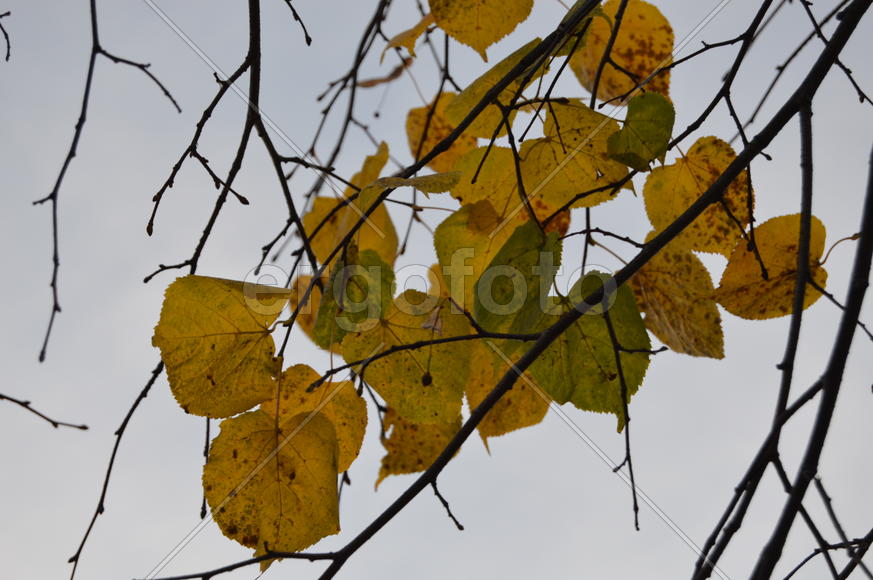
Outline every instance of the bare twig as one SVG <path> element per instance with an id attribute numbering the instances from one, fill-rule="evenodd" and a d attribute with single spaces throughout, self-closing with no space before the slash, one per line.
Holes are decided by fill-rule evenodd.
<path id="1" fill-rule="evenodd" d="M 49 423 L 56 428 L 63 426 L 83 430 L 87 430 L 88 426 L 84 424 L 75 424 L 53 419 L 32 407 L 30 401 L 18 399 L 4 394 L 0 393 L 0 400 L 5 400 L 18 405 L 33 414 Z"/>

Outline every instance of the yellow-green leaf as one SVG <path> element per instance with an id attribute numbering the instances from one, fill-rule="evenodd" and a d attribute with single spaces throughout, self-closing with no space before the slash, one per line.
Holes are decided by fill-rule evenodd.
<path id="1" fill-rule="evenodd" d="M 326 349 L 342 339 L 347 333 L 369 328 L 386 312 L 393 298 L 395 277 L 392 269 L 373 250 L 356 251 L 353 246 L 347 254 L 347 260 L 340 260 L 332 270 L 320 304 L 313 333 L 316 344 Z"/>
<path id="2" fill-rule="evenodd" d="M 226 417 L 247 410 L 272 396 L 273 376 L 278 372 L 274 344 L 270 328 L 287 301 L 289 294 L 287 290 L 216 278 L 192 275 L 179 278 L 167 288 L 161 313 L 152 341 L 161 351 L 171 389 L 178 403 L 186 412 L 215 418 Z"/>
<path id="3" fill-rule="evenodd" d="M 483 59 L 487 61 L 486 49 L 493 44 L 514 30 L 516 26 L 527 18 L 533 5 L 533 0 L 429 0 L 430 9 L 438 25 L 451 37 L 477 51 Z"/>
<path id="4" fill-rule="evenodd" d="M 625 121 L 621 130 L 609 136 L 607 143 L 609 157 L 640 171 L 648 171 L 650 163 L 656 159 L 663 162 L 671 134 L 675 116 L 673 105 L 667 98 L 657 93 L 651 92 L 632 98 L 629 102 Z"/>
<path id="5" fill-rule="evenodd" d="M 526 372 L 525 377 L 518 379 L 514 386 L 494 405 L 477 427 L 479 433 L 486 445 L 488 437 L 494 437 L 541 422 L 548 410 L 549 400 L 528 383 L 529 376 Z M 501 341 L 488 339 L 473 342 L 471 348 L 471 359 L 476 362 L 472 364 L 466 387 L 466 395 L 471 410 L 476 408 L 494 388 L 510 367 L 502 358 L 493 351 L 495 347 L 505 352 L 511 349 Z"/>
<path id="6" fill-rule="evenodd" d="M 470 205 L 465 205 L 445 219 L 434 231 L 434 244 L 445 285 L 446 292 L 460 308 L 472 313 L 474 301 L 474 289 L 476 281 L 487 266 L 515 229 L 515 224 L 499 227 L 502 221 L 488 200 L 484 199 Z"/>
<path id="7" fill-rule="evenodd" d="M 558 403 L 572 402 L 579 409 L 611 413 L 617 415 L 619 431 L 624 425 L 623 402 L 615 352 L 603 314 L 596 309 L 584 315 L 568 328 L 531 366 L 529 371 L 539 386 Z M 650 341 L 632 293 L 624 284 L 618 288 L 608 312 L 620 346 L 625 350 L 620 351 L 620 358 L 629 401 L 641 385 L 649 362 Z M 584 278 L 571 289 L 571 302 L 583 299 L 602 285 L 601 278 L 593 273 Z M 543 317 L 538 328 L 552 326 L 560 314 L 548 314 Z M 568 303 L 562 307 L 566 309 L 573 306 Z M 626 352 L 632 350 L 641 352 Z"/>
<path id="8" fill-rule="evenodd" d="M 358 370 L 378 394 L 404 418 L 417 423 L 436 423 L 450 421 L 459 414 L 470 361 L 469 347 L 462 341 L 424 346 L 416 349 L 406 349 L 373 360 Z M 383 318 L 375 321 L 371 329 L 347 334 L 342 343 L 343 356 L 348 363 L 367 360 L 399 345 L 432 340 L 439 337 L 468 335 L 472 333 L 466 318 L 460 313 L 452 313 L 448 301 L 412 290 L 408 290 L 396 298 Z"/>
<path id="9" fill-rule="evenodd" d="M 314 331 L 321 300 L 322 291 L 317 284 L 312 289 L 306 303 L 301 306 L 295 325 L 300 327 L 304 332 L 313 342 L 317 342 Z M 311 281 L 312 277 L 307 275 L 302 275 L 295 278 L 291 285 L 291 292 L 289 306 L 292 311 L 297 308 L 303 295 Z M 335 353 L 340 354 L 340 341 L 335 341 L 331 345 L 330 350 Z M 328 284 L 328 277 L 324 276 L 322 279 L 324 286 Z"/>
<path id="10" fill-rule="evenodd" d="M 696 141 L 684 157 L 677 159 L 674 164 L 653 169 L 646 181 L 644 188 L 644 197 L 647 214 L 655 230 L 659 232 L 669 225 L 708 189 L 737 156 L 729 144 L 715 137 L 702 137 Z M 742 235 L 742 231 L 719 202 L 710 206 L 673 241 L 678 248 L 699 251 L 720 253 L 728 257 Z M 744 170 L 725 190 L 723 200 L 736 220 L 744 227 L 750 222 L 749 197 L 753 195 L 749 187 L 748 173 Z"/>
<path id="11" fill-rule="evenodd" d="M 527 331 L 532 323 L 539 319 L 546 308 L 547 295 L 561 262 L 561 243 L 556 233 L 544 234 L 534 222 L 526 222 L 515 230 L 482 273 L 476 282 L 473 313 L 476 320 L 484 329 L 492 332 Z"/>
<path id="12" fill-rule="evenodd" d="M 447 107 L 455 98 L 457 94 L 450 92 L 444 92 L 439 97 L 435 106 L 431 103 L 427 106 L 411 109 L 407 115 L 406 126 L 406 131 L 411 154 L 418 159 L 429 153 L 437 144 L 447 137 L 456 128 L 456 123 L 447 117 Z M 467 131 L 461 134 L 447 150 L 434 157 L 427 165 L 439 173 L 451 171 L 455 162 L 466 153 L 475 148 L 477 143 L 476 137 Z"/>
<path id="13" fill-rule="evenodd" d="M 335 429 L 338 447 L 338 472 L 346 471 L 359 453 L 363 440 L 367 423 L 367 411 L 365 401 L 358 395 L 352 381 L 326 382 L 310 393 L 306 389 L 320 378 L 319 374 L 308 365 L 298 364 L 286 369 L 278 381 L 277 388 L 278 396 L 261 404 L 261 409 L 273 417 L 292 417 L 301 413 L 308 414 L 315 412 L 319 413 L 330 421 Z"/>
<path id="14" fill-rule="evenodd" d="M 330 254 L 362 217 L 368 208 L 357 201 L 346 202 L 343 198 L 321 196 L 316 198 L 311 209 L 303 218 L 304 229 L 309 237 L 312 249 L 319 261 L 323 263 Z M 389 215 L 384 206 L 380 205 L 368 217 L 365 223 L 358 229 L 354 239 L 361 250 L 370 249 L 378 253 L 389 265 L 393 264 L 397 254 L 398 240 L 396 231 Z M 367 157 L 360 172 L 352 177 L 351 182 L 355 187 L 346 188 L 345 199 L 357 192 L 355 188 L 362 189 L 377 179 L 388 158 L 388 149 L 385 143 L 381 143 L 376 154 Z M 327 220 L 317 233 L 312 234 L 323 220 Z M 336 209 L 342 203 L 346 203 L 342 208 Z"/>
<path id="15" fill-rule="evenodd" d="M 619 66 L 632 74 L 633 79 L 621 70 L 607 63 L 603 69 L 597 92 L 597 99 L 606 100 L 625 95 L 656 70 L 671 63 L 674 35 L 671 25 L 656 7 L 643 0 L 629 0 L 610 57 Z M 610 18 L 592 18 L 584 46 L 571 56 L 569 64 L 582 85 L 589 91 L 593 90 L 597 69 L 606 49 L 620 0 L 608 0 L 602 6 L 603 13 Z M 645 86 L 645 90 L 669 96 L 669 71 L 663 71 L 651 79 Z"/>
<path id="16" fill-rule="evenodd" d="M 794 287 L 797 276 L 797 257 L 800 227 L 800 214 L 795 214 L 770 219 L 755 228 L 755 240 L 762 261 L 767 269 L 768 279 L 763 278 L 759 262 L 744 240 L 738 242 L 723 273 L 716 295 L 717 301 L 729 312 L 745 319 L 767 319 L 786 315 L 792 313 Z M 811 221 L 809 267 L 809 273 L 819 287 L 824 288 L 827 280 L 827 273 L 820 263 L 826 236 L 825 227 L 819 219 L 813 216 Z M 804 300 L 804 309 L 817 301 L 821 294 L 810 286 L 806 285 Z"/>
<path id="17" fill-rule="evenodd" d="M 537 37 L 512 53 L 483 74 L 449 102 L 445 110 L 446 118 L 455 125 L 459 124 L 496 84 L 532 50 L 541 42 Z M 499 107 L 492 103 L 485 107 L 464 132 L 468 135 L 490 139 L 503 121 L 503 115 Z M 497 97 L 497 101 L 506 107 L 521 88 L 520 83 L 526 75 L 521 75 L 518 79 L 507 86 Z M 542 67 L 532 72 L 529 82 L 537 79 L 546 71 Z M 505 135 L 507 130 L 505 125 L 497 132 L 497 136 Z M 509 123 L 514 118 L 515 110 L 509 112 Z"/>
<path id="18" fill-rule="evenodd" d="M 261 409 L 222 421 L 220 433 L 211 444 L 208 461 L 203 470 L 204 493 L 214 519 L 226 536 L 263 553 L 265 547 L 277 551 L 300 551 L 329 535 L 339 532 L 337 481 L 337 444 L 335 431 L 330 421 L 321 415 L 298 414 L 292 417 L 281 417 L 279 422 Z"/>
<path id="19" fill-rule="evenodd" d="M 676 248 L 671 244 L 657 253 L 628 281 L 641 310 L 645 315 L 645 325 L 662 343 L 676 352 L 719 359 L 723 358 L 723 333 L 720 315 L 715 301 L 713 284 L 708 271 L 701 261 L 690 251 Z"/>
<path id="20" fill-rule="evenodd" d="M 439 455 L 461 426 L 461 417 L 459 413 L 455 416 L 442 422 L 423 424 L 411 422 L 405 419 L 390 407 L 384 417 L 383 422 L 387 437 L 381 440 L 387 452 L 382 461 L 376 487 L 389 475 L 398 475 L 418 472 L 427 469 Z"/>

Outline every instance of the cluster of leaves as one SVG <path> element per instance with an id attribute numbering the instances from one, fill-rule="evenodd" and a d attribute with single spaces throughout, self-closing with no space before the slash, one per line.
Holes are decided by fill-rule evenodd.
<path id="1" fill-rule="evenodd" d="M 342 197 L 317 197 L 304 217 L 302 237 L 323 269 L 317 278 L 298 276 L 287 290 L 193 275 L 177 279 L 168 289 L 154 339 L 165 363 L 172 392 L 185 412 L 223 420 L 204 469 L 203 484 L 214 518 L 226 535 L 259 552 L 298 551 L 339 530 L 337 478 L 358 457 L 368 418 L 361 390 L 370 387 L 386 404 L 378 409 L 386 451 L 378 478 L 425 470 L 461 426 L 463 401 L 478 407 L 529 341 L 586 297 L 600 293 L 604 300 L 554 341 L 477 427 L 483 440 L 541 422 L 551 401 L 616 416 L 622 430 L 630 398 L 641 388 L 652 352 L 649 332 L 673 351 L 721 359 L 725 350 L 718 304 L 738 317 L 761 319 L 790 314 L 797 270 L 798 215 L 776 217 L 752 229 L 754 202 L 750 176 L 740 175 L 722 197 L 622 287 L 611 288 L 609 275 L 595 272 L 580 279 L 565 297 L 553 287 L 572 208 L 591 208 L 633 190 L 632 176 L 647 172 L 642 194 L 654 235 L 669 225 L 714 182 L 736 155 L 728 144 L 715 137 L 702 137 L 686 152 L 665 165 L 674 119 L 667 69 L 673 46 L 673 30 L 658 9 L 642 0 L 628 1 L 619 33 L 611 38 L 618 0 L 609 0 L 554 57 L 565 60 L 584 88 L 601 100 L 619 99 L 626 108 L 621 122 L 599 113 L 577 98 L 523 98 L 525 89 L 547 72 L 547 65 L 526 72 L 488 104 L 451 145 L 427 164 L 438 173 L 410 178 L 380 177 L 389 156 L 386 143 L 366 159 Z M 395 295 L 393 266 L 398 254 L 398 235 L 382 200 L 399 187 L 412 187 L 426 194 L 449 193 L 460 205 L 433 231 L 436 257 L 428 293 L 410 290 Z M 417 39 L 433 24 L 486 58 L 486 49 L 527 17 L 533 0 L 430 0 L 431 15 L 388 42 L 413 56 Z M 412 156 L 419 158 L 451 134 L 494 86 L 539 43 L 535 39 L 502 60 L 458 93 L 440 92 L 429 106 L 410 110 L 405 122 Z M 279 323 L 299 325 L 319 347 L 341 355 L 360 382 L 332 382 L 305 364 L 285 367 L 271 335 Z M 810 241 L 810 276 L 822 288 L 827 278 L 819 262 L 824 248 L 825 227 L 814 218 Z M 518 111 L 542 119 L 542 136 L 515 144 L 512 130 Z M 729 260 L 717 288 L 695 251 L 723 254 Z M 506 135 L 510 146 L 496 146 L 493 139 Z M 276 322 L 289 303 L 290 319 Z M 805 307 L 820 296 L 809 290 Z"/>

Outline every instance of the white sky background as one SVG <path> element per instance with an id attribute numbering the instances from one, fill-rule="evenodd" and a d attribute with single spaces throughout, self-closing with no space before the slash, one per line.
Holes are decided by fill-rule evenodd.
<path id="1" fill-rule="evenodd" d="M 104 48 L 124 57 L 148 62 L 185 109 L 180 116 L 141 72 L 99 60 L 87 127 L 60 196 L 60 313 L 44 365 L 36 360 L 50 308 L 50 208 L 30 205 L 50 190 L 68 146 L 80 105 L 89 47 L 88 2 L 10 1 L 0 5 L 12 42 L 12 61 L 0 64 L 0 241 L 3 277 L 0 393 L 32 400 L 37 408 L 58 419 L 89 424 L 90 431 L 56 430 L 11 404 L 0 404 L 0 556 L 3 578 L 64 578 L 98 496 L 116 428 L 159 358 L 149 341 L 172 271 L 143 286 L 141 279 L 158 265 L 190 257 L 217 193 L 199 166 L 189 161 L 161 206 L 153 238 L 144 235 L 153 195 L 190 139 L 194 124 L 216 89 L 211 70 L 140 0 L 98 3 Z M 550 413 L 541 425 L 491 440 L 491 456 L 474 436 L 439 478 L 440 488 L 467 531 L 457 532 L 430 491 L 424 492 L 347 563 L 340 578 L 434 578 L 673 578 L 689 576 L 696 555 L 645 506 L 641 506 L 641 532 L 633 532 L 630 491 L 558 417 Z M 630 407 L 637 483 L 696 542 L 703 543 L 771 422 L 788 317 L 759 323 L 724 315 L 726 358 L 719 362 L 666 353 L 653 357 L 646 381 Z M 133 418 L 122 444 L 106 505 L 82 557 L 78 577 L 98 579 L 144 577 L 199 521 L 204 420 L 182 413 L 162 376 Z M 309 144 L 321 107 L 314 97 L 348 68 L 361 30 L 376 2 L 296 1 L 315 42 L 308 49 L 282 1 L 264 0 L 263 110 L 302 148 Z M 828 227 L 827 245 L 857 230 L 873 125 L 873 109 L 860 103 L 842 73 L 833 71 L 814 100 L 815 213 Z M 857 335 L 820 472 L 850 537 L 863 536 L 873 520 L 870 411 L 873 343 Z M 285 203 L 256 138 L 236 186 L 252 203 L 247 208 L 229 200 L 200 263 L 199 274 L 242 279 L 260 256 L 260 248 L 285 224 Z M 246 51 L 247 23 L 244 2 L 160 2 L 160 6 L 228 74 L 239 64 Z M 343 545 L 407 487 L 412 476 L 392 477 L 372 491 L 382 452 L 372 407 L 370 431 L 342 498 L 341 533 L 312 548 L 327 551 Z M 810 29 L 800 5 L 788 4 L 752 51 L 733 92 L 742 117 L 749 113 L 778 65 Z M 798 133 L 796 120 L 753 166 L 758 220 L 799 211 Z M 358 116 L 404 165 L 411 161 L 404 131 L 405 111 L 422 103 L 407 75 L 387 87 L 359 91 Z M 746 577 L 784 499 L 771 470 L 721 567 L 731 579 Z M 726 47 L 675 70 L 671 90 L 680 131 L 706 104 L 736 50 Z M 805 313 L 794 393 L 805 389 L 825 367 L 839 313 L 823 299 Z M 162 574 L 202 571 L 244 558 L 251 554 L 209 524 Z M 236 149 L 245 106 L 230 93 L 209 124 L 199 149 L 223 175 Z M 626 192 L 593 212 L 596 224 L 641 239 L 648 230 L 642 200 Z M 492 63 L 533 36 L 545 36 L 562 16 L 560 3 L 538 0 L 532 18 L 488 52 Z M 862 86 L 873 91 L 873 15 L 867 15 L 843 55 Z M 621 460 L 624 443 L 613 418 L 566 408 L 567 413 L 615 460 Z M 734 0 L 691 45 L 733 37 L 744 29 L 758 3 Z M 681 40 L 717 2 L 657 2 Z M 786 431 L 782 456 L 793 477 L 815 404 Z M 855 246 L 845 243 L 828 260 L 829 288 L 843 298 Z M 766 121 L 822 47 L 814 41 L 784 78 L 761 118 Z M 798 517 L 778 573 L 780 578 L 816 545 Z M 375 148 L 354 127 L 337 170 L 349 177 Z M 464 85 L 486 68 L 471 49 L 452 46 L 452 73 Z M 285 360 L 327 369 L 328 359 L 301 334 L 296 334 Z M 419 227 L 399 265 L 434 262 L 430 235 Z M 265 578 L 315 578 L 325 565 L 286 561 L 270 568 Z M 398 0 L 383 28 L 392 35 L 417 21 L 413 2 Z M 412 72 L 428 100 L 438 83 L 426 48 Z M 720 107 L 698 135 L 733 136 L 725 108 Z M 362 77 L 382 76 L 397 63 L 391 54 L 380 67 L 377 48 L 363 65 Z M 830 540 L 837 540 L 814 493 L 806 501 Z M 586 96 L 570 73 L 556 95 Z M 828 572 L 819 558 L 796 578 L 820 578 Z M 578 260 L 580 237 L 567 242 L 565 264 Z M 615 270 L 620 264 L 604 253 L 594 253 L 593 261 Z M 312 181 L 307 176 L 291 185 L 298 201 Z M 391 206 L 400 235 L 409 215 Z M 708 256 L 717 280 L 725 260 Z M 255 578 L 255 567 L 224 578 Z M 325 153 L 337 126 L 333 123 L 319 152 Z M 813 9 L 823 15 L 833 4 L 819 1 Z M 870 299 L 862 317 L 873 323 Z M 609 247 L 631 256 L 617 241 Z M 571 228 L 583 227 L 578 212 Z"/>

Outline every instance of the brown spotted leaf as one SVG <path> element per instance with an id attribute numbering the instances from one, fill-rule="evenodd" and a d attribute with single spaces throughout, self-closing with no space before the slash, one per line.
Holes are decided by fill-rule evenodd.
<path id="1" fill-rule="evenodd" d="M 382 442 L 387 452 L 382 461 L 376 487 L 388 476 L 412 473 L 423 471 L 429 467 L 461 427 L 461 414 L 442 422 L 425 424 L 415 423 L 407 420 L 389 407 L 383 421 L 387 437 Z"/>
<path id="2" fill-rule="evenodd" d="M 278 371 L 274 344 L 270 328 L 287 301 L 289 294 L 287 290 L 210 277 L 192 275 L 179 278 L 167 288 L 159 322 L 156 327 L 152 341 L 160 350 L 172 392 L 178 403 L 186 412 L 216 418 L 227 417 L 247 410 L 270 397 L 273 389 L 273 378 Z"/>
<path id="3" fill-rule="evenodd" d="M 794 287 L 797 276 L 797 257 L 800 226 L 800 214 L 772 218 L 755 228 L 755 239 L 761 259 L 767 270 L 768 278 L 764 280 L 759 261 L 744 240 L 739 241 L 729 259 L 716 294 L 717 301 L 729 312 L 745 319 L 767 319 L 786 315 L 792 312 Z M 819 219 L 813 216 L 811 221 L 809 271 L 812 278 L 823 289 L 827 280 L 827 273 L 820 264 L 826 236 L 825 227 Z M 807 284 L 804 300 L 804 309 L 816 302 L 821 294 Z"/>
<path id="4" fill-rule="evenodd" d="M 671 165 L 654 168 L 649 175 L 644 186 L 644 196 L 647 214 L 655 230 L 659 232 L 669 225 L 706 191 L 737 156 L 729 144 L 715 137 L 701 137 L 689 150 L 685 156 L 678 159 Z M 749 187 L 748 173 L 744 170 L 727 188 L 723 197 L 724 204 L 716 203 L 710 206 L 675 239 L 674 243 L 677 247 L 689 250 L 718 253 L 729 256 L 750 220 L 749 197 L 753 195 Z"/>

